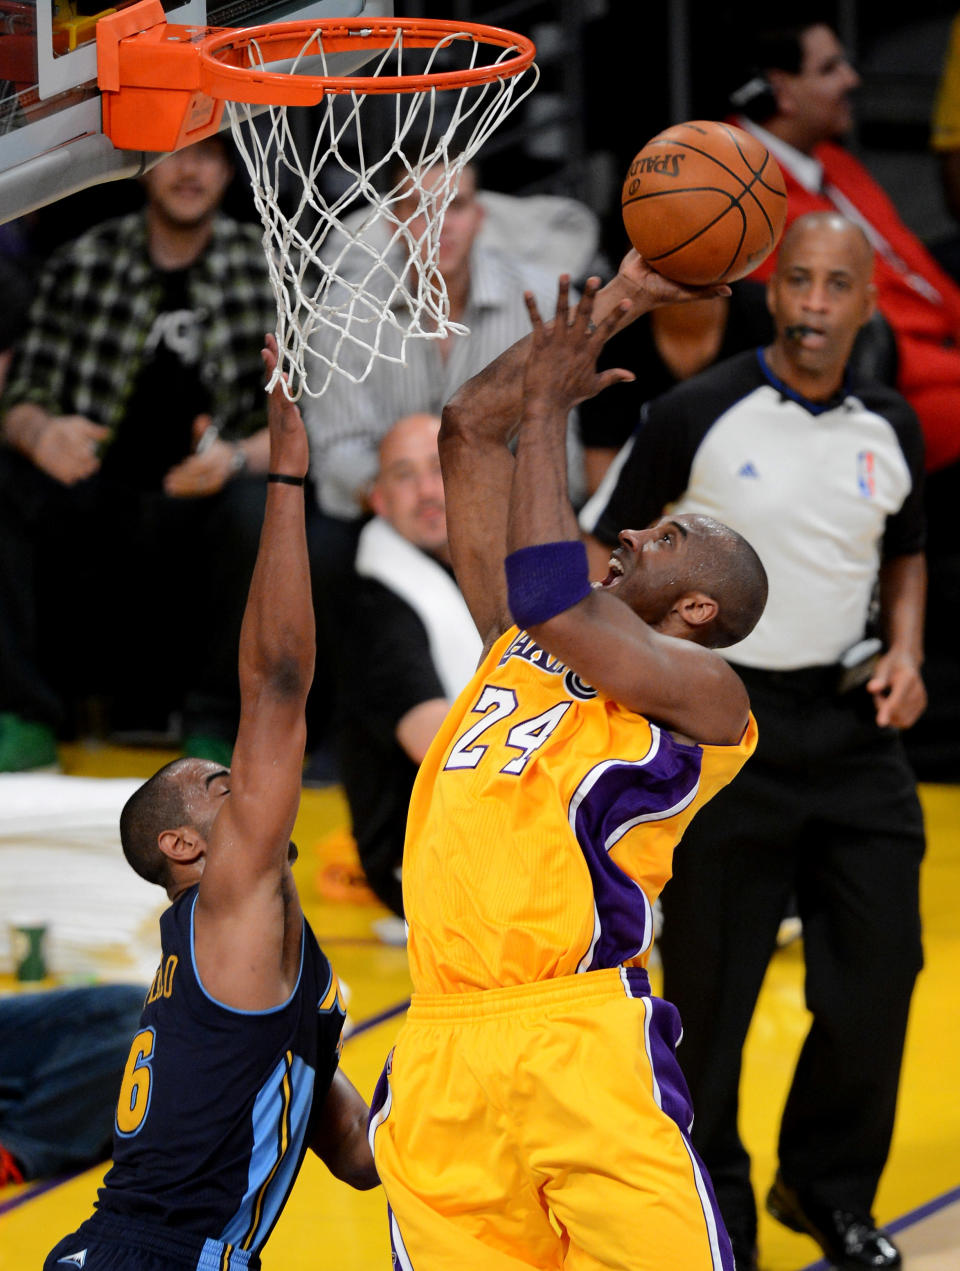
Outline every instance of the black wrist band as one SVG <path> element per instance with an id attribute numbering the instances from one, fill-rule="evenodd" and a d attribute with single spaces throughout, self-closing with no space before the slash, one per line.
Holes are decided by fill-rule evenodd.
<path id="1" fill-rule="evenodd" d="M 279 473 L 271 472 L 267 474 L 267 481 L 272 482 L 303 487 L 305 483 L 305 478 Z"/>

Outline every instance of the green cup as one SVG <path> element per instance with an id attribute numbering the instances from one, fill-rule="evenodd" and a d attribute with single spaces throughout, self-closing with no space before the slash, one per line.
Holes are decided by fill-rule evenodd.
<path id="1" fill-rule="evenodd" d="M 35 919 L 14 919 L 11 924 L 11 946 L 14 969 L 17 980 L 23 982 L 32 982 L 45 980 L 47 973 L 45 945 L 47 928 L 43 921 Z"/>

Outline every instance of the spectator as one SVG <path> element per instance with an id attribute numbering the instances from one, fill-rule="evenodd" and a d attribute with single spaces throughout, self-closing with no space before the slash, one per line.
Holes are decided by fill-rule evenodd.
<path id="1" fill-rule="evenodd" d="M 890 1144 L 909 1003 L 921 959 L 918 874 L 925 845 L 921 809 L 899 735 L 922 713 L 926 698 L 920 672 L 924 596 L 922 438 L 915 414 L 898 393 L 880 384 L 844 391 L 845 361 L 873 305 L 872 252 L 860 228 L 830 211 L 803 216 L 785 234 L 767 294 L 777 333 L 772 345 L 717 364 L 649 404 L 623 463 L 581 515 L 581 525 L 605 544 L 616 544 L 619 525 L 651 523 L 663 511 L 716 515 L 756 543 L 769 577 L 769 603 L 753 634 L 728 653 L 748 689 L 760 732 L 756 754 L 740 776 L 693 821 L 674 857 L 674 876 L 663 891 L 664 996 L 679 1008 L 685 1031 L 678 1053 L 696 1111 L 692 1137 L 710 1172 L 740 1269 L 756 1265 L 757 1218 L 748 1156 L 739 1136 L 737 1111 L 742 1047 L 786 905 L 794 895 L 803 926 L 807 1005 L 813 1016 L 779 1128 L 779 1171 L 767 1198 L 767 1209 L 787 1227 L 813 1235 L 830 1261 L 846 1268 L 899 1267 L 900 1255 L 870 1214 Z M 880 657 L 862 642 L 875 631 L 870 608 L 879 593 Z"/>
<path id="2" fill-rule="evenodd" d="M 0 1185 L 56 1175 L 94 1165 L 110 1156 L 117 1098 L 131 1040 L 136 1031 L 148 987 L 132 985 L 99 985 L 77 988 L 62 988 L 0 997 Z"/>
<path id="3" fill-rule="evenodd" d="M 145 208 L 95 228 L 53 254 L 42 271 L 26 331 L 15 352 L 3 398 L 0 461 L 0 772 L 54 764 L 57 732 L 65 725 L 65 696 L 107 680 L 117 697 L 140 699 L 173 664 L 172 688 L 183 693 L 175 672 L 191 675 L 183 700 L 186 752 L 228 759 L 237 714 L 236 653 L 240 619 L 259 533 L 267 452 L 260 356 L 263 331 L 274 326 L 275 308 L 257 229 L 225 218 L 218 210 L 233 171 L 224 138 L 214 137 L 177 153 L 144 176 Z"/>
<path id="4" fill-rule="evenodd" d="M 437 440 L 440 419 L 419 413 L 399 420 L 381 441 L 379 471 L 369 499 L 375 514 L 360 533 L 356 564 L 358 577 L 341 630 L 345 667 L 341 681 L 346 687 L 337 734 L 339 765 L 361 862 L 372 891 L 397 915 L 403 915 L 400 877 L 407 810 L 416 772 L 450 704 L 473 675 L 482 645 L 451 571 Z"/>
<path id="5" fill-rule="evenodd" d="M 391 421 L 419 411 L 438 415 L 447 399 L 462 382 L 528 331 L 528 320 L 521 298 L 525 288 L 531 288 L 538 297 L 547 298 L 553 294 L 554 273 L 503 247 L 503 208 L 497 210 L 501 229 L 496 248 L 485 244 L 480 237 L 486 211 L 478 195 L 477 169 L 470 163 L 463 170 L 458 191 L 445 214 L 437 264 L 449 297 L 451 320 L 469 326 L 469 336 L 448 335 L 444 340 L 419 339 L 407 341 L 405 366 L 378 359 L 360 386 L 334 374 L 324 395 L 305 404 L 305 419 L 311 438 L 312 466 L 326 549 L 323 556 L 341 569 L 352 561 L 363 518 L 370 513 L 365 497 L 377 469 L 377 448 Z M 438 166 L 422 179 L 425 189 L 440 182 L 443 172 Z M 416 206 L 411 199 L 397 208 L 398 217 L 410 215 Z M 410 230 L 415 235 L 423 229 L 415 219 Z M 579 471 L 578 450 L 571 463 Z"/>
<path id="6" fill-rule="evenodd" d="M 232 770 L 198 757 L 167 764 L 132 794 L 120 814 L 123 855 L 140 876 L 164 888 L 171 903 L 160 918 L 161 959 L 128 1053 L 117 1105 L 113 1158 L 92 1217 L 56 1244 L 44 1263 L 46 1271 L 70 1264 L 190 1271 L 200 1267 L 259 1267 L 259 1255 L 283 1207 L 310 1146 L 338 1179 L 365 1190 L 378 1182 L 366 1136 L 367 1106 L 339 1067 L 344 1010 L 336 977 L 304 917 L 291 867 L 298 852 L 289 837 L 297 817 L 306 734 L 305 705 L 314 669 L 315 645 L 304 514 L 304 483 L 310 454 L 301 418 L 278 382 L 269 398 L 269 484 L 261 537 L 240 636 L 239 676 L 242 705 Z M 276 367 L 277 343 L 268 335 L 264 359 L 268 374 Z"/>
<path id="7" fill-rule="evenodd" d="M 541 266 L 478 241 L 485 213 L 479 197 L 477 171 L 470 163 L 463 170 L 457 192 L 445 214 L 437 264 L 449 297 L 451 321 L 467 324 L 470 336 L 449 335 L 443 339 L 419 339 L 407 341 L 405 366 L 378 359 L 361 386 L 334 374 L 324 395 L 305 405 L 305 418 L 311 438 L 312 465 L 320 510 L 327 516 L 355 525 L 365 512 L 365 495 L 377 469 L 377 446 L 393 420 L 420 411 L 438 415 L 454 389 L 528 331 L 528 319 L 522 301 L 523 290 L 531 288 L 538 297 L 553 297 L 554 275 Z M 440 183 L 444 171 L 438 166 L 423 176 L 424 189 Z M 397 207 L 398 219 L 410 215 L 416 207 L 413 196 Z M 418 217 L 410 226 L 414 238 L 424 229 Z"/>

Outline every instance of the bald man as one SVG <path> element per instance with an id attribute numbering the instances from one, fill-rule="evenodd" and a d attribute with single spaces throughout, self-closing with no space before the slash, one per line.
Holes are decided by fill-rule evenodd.
<path id="1" fill-rule="evenodd" d="M 769 575 L 769 601 L 757 628 L 728 654 L 747 686 L 760 733 L 756 755 L 744 772 L 695 819 L 676 852 L 673 879 L 663 891 L 664 996 L 675 1003 L 685 1024 L 679 1056 L 697 1109 L 693 1138 L 709 1169 L 740 1268 L 755 1265 L 757 1220 L 748 1156 L 738 1135 L 737 1106 L 742 1047 L 784 909 L 795 894 L 803 924 L 807 1004 L 813 1017 L 782 1118 L 778 1172 L 766 1205 L 787 1226 L 810 1233 L 833 1262 L 845 1268 L 899 1266 L 899 1253 L 870 1215 L 891 1137 L 909 1001 L 921 958 L 918 885 L 924 838 L 919 802 L 897 731 L 911 727 L 927 701 L 920 673 L 925 593 L 922 438 L 914 412 L 898 393 L 879 385 L 845 386 L 845 369 L 854 338 L 873 310 L 872 250 L 860 229 L 834 212 L 817 212 L 798 218 L 785 234 L 766 296 L 777 334 L 772 344 L 723 361 L 647 405 L 636 433 L 580 519 L 604 559 L 622 524 L 650 524 L 668 505 L 675 513 L 709 513 L 754 542 Z"/>
<path id="2" fill-rule="evenodd" d="M 336 732 L 338 764 L 351 812 L 353 831 L 366 877 L 373 891 L 395 915 L 403 915 L 400 875 L 407 809 L 417 769 L 451 703 L 474 672 L 482 645 L 450 567 L 444 497 L 438 450 L 439 417 L 420 413 L 399 418 L 380 443 L 378 472 L 368 499 L 374 515 L 360 534 L 356 562 L 359 579 L 342 626 L 344 670 L 341 680 L 342 711 Z"/>

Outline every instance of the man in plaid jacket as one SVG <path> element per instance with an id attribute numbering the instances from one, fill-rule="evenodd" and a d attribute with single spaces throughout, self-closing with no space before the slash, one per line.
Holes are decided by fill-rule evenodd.
<path id="1" fill-rule="evenodd" d="M 0 772 L 55 764 L 57 736 L 72 723 L 64 703 L 87 694 L 116 699 L 114 725 L 132 724 L 130 702 L 182 712 L 186 752 L 228 762 L 237 720 L 236 654 L 240 621 L 259 535 L 267 459 L 266 410 L 260 350 L 277 317 L 258 228 L 230 220 L 219 209 L 234 172 L 225 139 L 216 136 L 170 156 L 143 179 L 147 201 L 142 211 L 99 225 L 56 251 L 42 269 L 26 329 L 15 346 L 0 410 L 0 745 Z"/>

